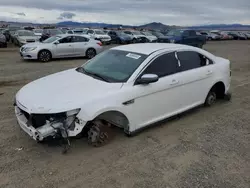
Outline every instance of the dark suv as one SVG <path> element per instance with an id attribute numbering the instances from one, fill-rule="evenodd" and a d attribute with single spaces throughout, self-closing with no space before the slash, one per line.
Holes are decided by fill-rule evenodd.
<path id="1" fill-rule="evenodd" d="M 52 36 L 62 34 L 64 33 L 59 29 L 44 29 L 42 35 L 40 39 L 40 41 L 43 41 Z"/>

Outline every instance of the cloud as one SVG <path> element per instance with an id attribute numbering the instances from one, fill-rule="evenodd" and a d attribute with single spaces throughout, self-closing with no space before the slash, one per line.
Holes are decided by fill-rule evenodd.
<path id="1" fill-rule="evenodd" d="M 117 23 L 126 24 L 142 24 L 154 21 L 172 25 L 193 25 L 215 23 L 241 23 L 250 24 L 250 0 L 220 0 L 222 1 L 214 0 L 191 0 L 187 1 L 181 0 L 126 0 L 122 1 L 112 0 L 64 0 L 57 1 L 45 0 L 7 0 L 0 0 L 0 20 L 11 20 L 39 22 L 41 23 L 45 22 L 52 23 L 56 22 L 60 19 L 70 19 L 74 21 L 95 22 Z M 26 16 L 21 18 L 17 15 L 11 14 L 11 12 L 25 12 Z"/>
<path id="2" fill-rule="evenodd" d="M 71 19 L 77 15 L 74 13 L 68 12 L 64 12 L 62 13 L 61 13 L 59 18 L 64 19 L 62 18 Z"/>
<path id="3" fill-rule="evenodd" d="M 24 13 L 16 13 L 17 15 L 22 16 L 26 16 L 26 14 Z"/>

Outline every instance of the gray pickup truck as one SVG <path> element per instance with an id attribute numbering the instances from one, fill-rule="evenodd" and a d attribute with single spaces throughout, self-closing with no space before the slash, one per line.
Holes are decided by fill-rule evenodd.
<path id="1" fill-rule="evenodd" d="M 189 45 L 197 47 L 202 48 L 203 46 L 206 42 L 206 37 L 202 35 L 197 35 L 197 33 L 193 30 L 181 29 L 177 29 L 179 30 L 173 30 L 169 31 L 166 35 L 169 40 L 170 43 L 174 43 L 183 44 Z"/>

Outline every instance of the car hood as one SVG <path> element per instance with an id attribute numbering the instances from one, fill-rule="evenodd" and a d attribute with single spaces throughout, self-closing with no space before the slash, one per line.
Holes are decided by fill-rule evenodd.
<path id="1" fill-rule="evenodd" d="M 38 39 L 38 36 L 19 36 L 18 38 L 26 40 L 29 39 L 27 40 L 31 39 L 35 39 L 34 40 Z"/>
<path id="2" fill-rule="evenodd" d="M 97 34 L 94 36 L 101 38 L 110 38 L 110 36 L 108 35 L 101 35 Z"/>
<path id="3" fill-rule="evenodd" d="M 181 40 L 182 37 L 180 36 L 175 36 L 167 35 L 166 37 L 170 40 Z"/>
<path id="4" fill-rule="evenodd" d="M 152 40 L 156 40 L 158 38 L 155 36 L 147 35 L 149 36 L 145 36 L 149 39 Z"/>
<path id="5" fill-rule="evenodd" d="M 159 37 L 157 38 L 159 39 L 170 39 L 166 36 L 161 36 Z"/>
<path id="6" fill-rule="evenodd" d="M 77 72 L 75 69 L 71 69 L 61 72 L 57 73 L 41 78 L 26 85 L 17 92 L 16 97 L 16 102 L 18 106 L 29 113 L 45 114 L 50 113 L 57 113 L 64 112 L 75 109 L 80 108 L 85 104 L 91 105 L 91 101 L 100 99 L 106 96 L 110 93 L 111 95 L 115 91 L 120 89 L 123 83 L 108 83 L 91 77 L 82 73 Z"/>
<path id="7" fill-rule="evenodd" d="M 47 43 L 37 42 L 39 41 L 36 42 L 28 43 L 22 46 L 23 47 L 38 47 L 51 45 L 53 43 Z"/>

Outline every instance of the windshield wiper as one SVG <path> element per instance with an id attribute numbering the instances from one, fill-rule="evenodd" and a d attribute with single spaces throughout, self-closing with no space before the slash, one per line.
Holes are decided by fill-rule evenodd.
<path id="1" fill-rule="evenodd" d="M 106 82 L 111 82 L 109 80 L 100 75 L 99 74 L 87 71 L 85 71 L 87 70 L 82 67 L 79 67 L 75 70 L 77 71 L 85 74 L 90 76 L 98 78 Z"/>

